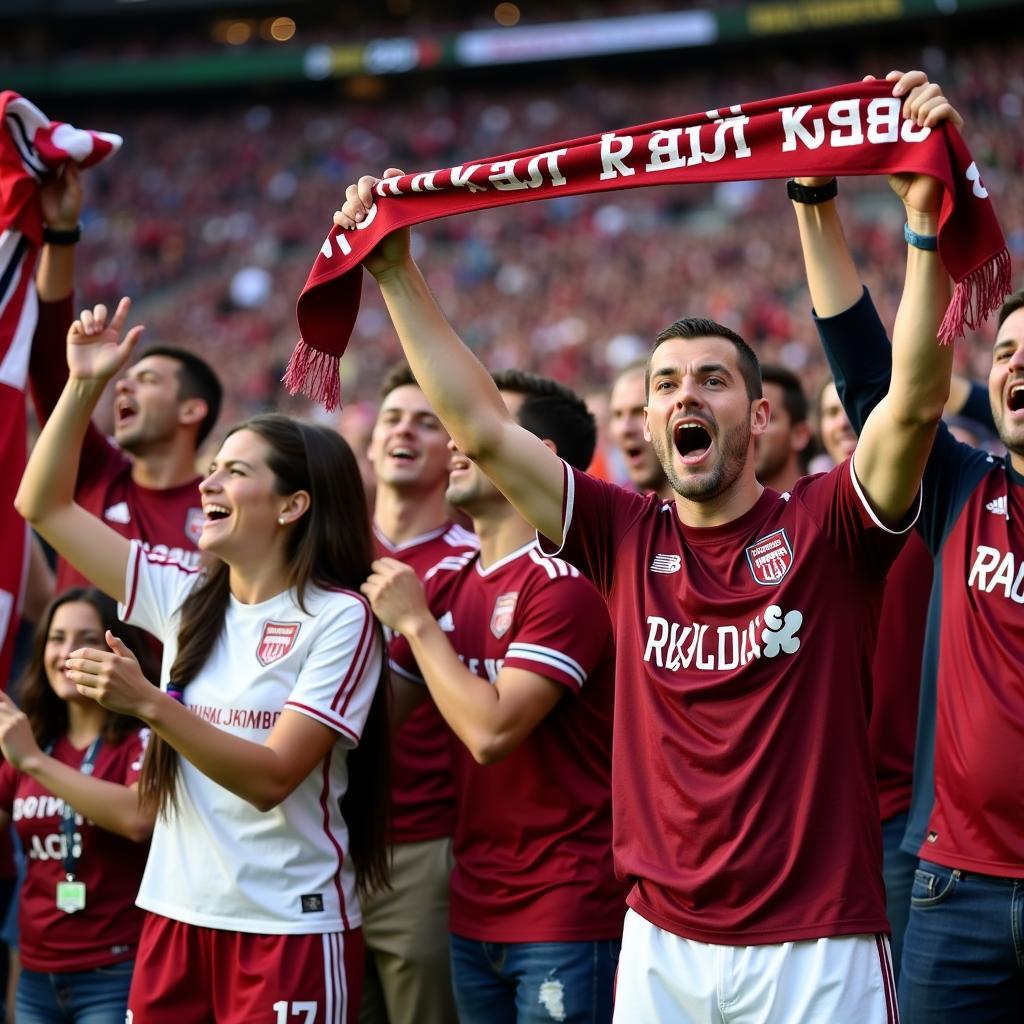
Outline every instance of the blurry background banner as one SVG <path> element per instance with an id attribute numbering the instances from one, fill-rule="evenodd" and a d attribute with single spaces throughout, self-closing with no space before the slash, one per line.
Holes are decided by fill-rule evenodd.
<path id="1" fill-rule="evenodd" d="M 370 6 L 353 0 L 9 0 L 0 6 L 1 83 L 36 99 L 49 114 L 80 124 L 99 124 L 126 136 L 122 152 L 86 175 L 82 241 L 75 249 L 77 306 L 129 295 L 148 344 L 194 345 L 232 385 L 225 395 L 225 423 L 271 408 L 335 423 L 319 406 L 278 386 L 297 338 L 295 303 L 347 183 L 391 165 L 410 169 L 452 166 L 465 156 L 506 152 L 748 99 L 805 92 L 891 70 L 922 67 L 966 116 L 965 138 L 995 205 L 1016 266 L 1024 255 L 1024 38 L 1010 30 L 1018 0 L 645 0 L 642 5 L 619 0 L 388 0 Z M 573 196 L 424 223 L 413 235 L 414 252 L 441 307 L 488 368 L 520 367 L 565 381 L 596 400 L 620 367 L 647 350 L 650 339 L 685 312 L 700 312 L 740 333 L 763 359 L 794 370 L 813 394 L 828 372 L 812 320 L 791 204 L 778 181 L 737 181 Z M 844 180 L 840 200 L 848 239 L 884 322 L 894 321 L 907 245 L 892 221 L 895 199 L 879 177 Z M 377 289 L 368 287 L 341 371 L 346 405 L 375 404 L 379 381 L 402 352 Z M 972 330 L 954 354 L 959 372 L 985 378 L 991 363 L 991 334 Z M 112 403 L 100 403 L 98 425 L 112 430 Z"/>
<path id="2" fill-rule="evenodd" d="M 44 229 L 35 193 L 47 174 L 71 158 L 84 168 L 100 161 L 120 148 L 120 136 L 79 130 L 63 123 L 50 121 L 37 107 L 11 91 L 0 92 L 0 536 L 3 545 L 0 560 L 0 687 L 7 686 L 27 559 L 27 527 L 14 510 L 13 502 L 26 460 L 26 422 L 25 399 L 30 349 L 38 310 L 33 276 Z"/>

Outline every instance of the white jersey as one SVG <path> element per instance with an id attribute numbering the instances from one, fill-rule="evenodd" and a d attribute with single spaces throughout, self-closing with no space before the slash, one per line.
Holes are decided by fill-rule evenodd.
<path id="1" fill-rule="evenodd" d="M 322 762 L 280 805 L 265 814 L 207 777 L 180 757 L 178 809 L 158 818 L 137 903 L 146 910 L 196 926 L 265 934 L 327 933 L 358 927 L 361 922 L 353 867 L 348 856 L 348 833 L 338 805 L 347 788 L 347 750 L 358 743 L 380 675 L 382 653 L 376 622 L 366 601 L 357 593 L 309 587 L 303 612 L 289 591 L 252 606 L 230 599 L 223 630 L 198 674 L 185 688 L 184 703 L 193 713 L 231 734 L 263 745 L 284 709 L 306 715 L 336 730 L 340 738 Z M 180 606 L 200 577 L 195 570 L 169 563 L 132 542 L 122 619 L 150 631 L 164 643 L 161 686 L 165 691 L 176 654 Z"/>

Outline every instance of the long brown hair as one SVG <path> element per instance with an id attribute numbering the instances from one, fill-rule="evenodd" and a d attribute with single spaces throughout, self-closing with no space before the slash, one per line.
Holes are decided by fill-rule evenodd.
<path id="1" fill-rule="evenodd" d="M 35 630 L 30 660 L 17 685 L 17 695 L 22 711 L 26 714 L 36 743 L 43 749 L 67 733 L 68 725 L 67 704 L 50 686 L 45 667 L 45 650 L 55 614 L 64 604 L 83 603 L 94 609 L 101 624 L 101 631 L 111 630 L 134 653 L 146 678 L 152 680 L 157 678 L 155 660 L 149 643 L 142 631 L 118 621 L 115 601 L 95 588 L 76 587 L 63 591 L 47 605 Z M 101 732 L 104 743 L 116 745 L 140 729 L 140 721 L 134 717 L 107 711 Z"/>
<path id="2" fill-rule="evenodd" d="M 310 496 L 310 507 L 288 533 L 285 554 L 288 581 L 302 610 L 309 585 L 356 591 L 369 575 L 374 550 L 371 529 L 358 464 L 347 443 L 336 432 L 277 414 L 262 414 L 235 426 L 227 436 L 244 429 L 257 434 L 268 446 L 267 464 L 275 478 L 277 492 L 285 496 L 304 489 Z M 390 812 L 390 776 L 387 656 L 382 657 L 381 675 L 359 745 L 348 754 L 348 787 L 341 806 L 349 832 L 349 851 L 362 892 L 388 885 L 387 847 Z M 181 693 L 196 676 L 221 635 L 230 598 L 228 565 L 216 559 L 181 606 L 177 656 L 170 670 L 170 681 Z M 170 745 L 155 737 L 148 747 L 140 782 L 142 803 L 165 815 L 177 802 L 178 755 Z M 378 636 L 383 645 L 383 633 L 377 623 Z"/>

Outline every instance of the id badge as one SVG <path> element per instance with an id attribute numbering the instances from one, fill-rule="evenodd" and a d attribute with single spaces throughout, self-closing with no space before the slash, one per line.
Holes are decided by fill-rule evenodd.
<path id="1" fill-rule="evenodd" d="M 86 907 L 86 885 L 80 881 L 69 880 L 56 883 L 56 904 L 59 909 L 70 914 L 80 911 Z"/>

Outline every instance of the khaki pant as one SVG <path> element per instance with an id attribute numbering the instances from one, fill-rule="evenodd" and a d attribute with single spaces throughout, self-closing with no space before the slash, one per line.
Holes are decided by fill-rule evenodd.
<path id="1" fill-rule="evenodd" d="M 397 845 L 393 847 L 392 889 L 373 896 L 363 904 L 363 930 L 366 947 L 366 969 L 359 1024 L 455 1024 L 457 1019 L 451 987 L 448 930 L 449 879 L 452 863 L 450 838 Z"/>

